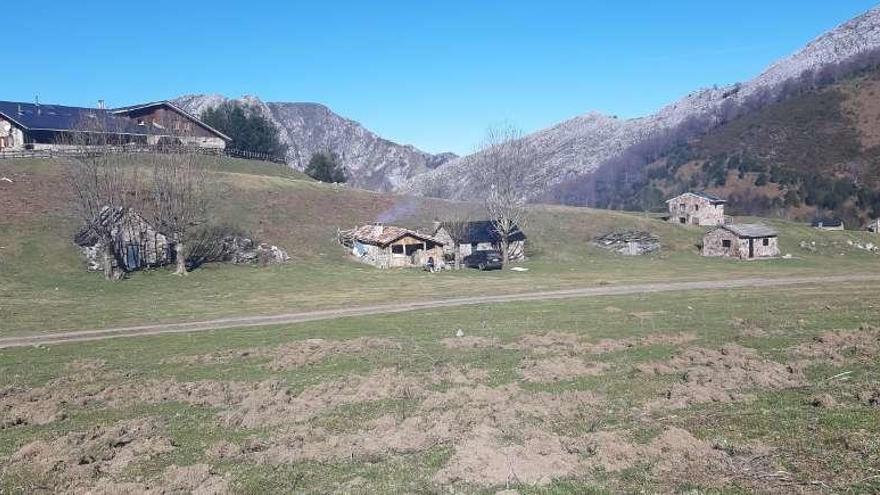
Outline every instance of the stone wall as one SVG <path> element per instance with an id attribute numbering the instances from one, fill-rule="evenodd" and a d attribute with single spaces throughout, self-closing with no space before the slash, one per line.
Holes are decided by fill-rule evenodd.
<path id="1" fill-rule="evenodd" d="M 740 238 L 730 231 L 720 228 L 707 233 L 704 237 L 701 252 L 702 256 L 732 257 L 742 259 L 748 259 L 774 257 L 779 255 L 778 237 L 751 238 Z M 750 258 L 750 243 L 752 244 L 753 256 Z"/>
<path id="2" fill-rule="evenodd" d="M 708 199 L 692 194 L 684 194 L 668 202 L 668 208 L 670 215 L 669 222 L 674 223 L 706 226 L 723 225 L 725 220 L 724 217 L 724 203 L 713 205 Z"/>
<path id="3" fill-rule="evenodd" d="M 21 150 L 24 146 L 24 135 L 22 131 L 16 127 L 10 122 L 0 117 L 0 150 Z"/>

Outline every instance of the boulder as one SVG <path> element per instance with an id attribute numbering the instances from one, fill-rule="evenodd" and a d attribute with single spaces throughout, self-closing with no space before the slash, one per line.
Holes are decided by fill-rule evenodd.
<path id="1" fill-rule="evenodd" d="M 286 262 L 290 259 L 286 251 L 276 246 L 265 243 L 258 243 L 249 238 L 240 236 L 227 237 L 223 241 L 223 259 L 234 264 L 260 264 L 264 265 L 273 264 L 278 264 Z"/>

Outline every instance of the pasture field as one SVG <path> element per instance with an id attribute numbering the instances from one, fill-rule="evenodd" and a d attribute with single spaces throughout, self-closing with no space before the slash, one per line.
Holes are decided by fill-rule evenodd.
<path id="1" fill-rule="evenodd" d="M 461 271 L 430 274 L 414 270 L 379 270 L 351 261 L 335 240 L 336 228 L 348 228 L 386 216 L 388 222 L 427 229 L 433 219 L 463 205 L 354 190 L 315 183 L 283 167 L 227 158 L 222 162 L 213 214 L 216 220 L 249 231 L 257 238 L 284 247 L 292 257 L 290 264 L 265 268 L 207 265 L 184 278 L 172 277 L 166 269 L 137 273 L 123 283 L 107 284 L 98 274 L 85 272 L 83 259 L 71 241 L 78 224 L 70 212 L 71 193 L 64 182 L 64 161 L 26 160 L 0 160 L 0 175 L 15 179 L 15 183 L 0 182 L 0 337 L 59 331 L 154 323 L 207 320 L 224 317 L 290 313 L 298 311 L 457 297 L 650 282 L 717 280 L 763 276 L 792 276 L 880 272 L 879 255 L 855 247 L 880 242 L 880 236 L 859 232 L 820 232 L 798 224 L 775 220 L 769 221 L 780 230 L 781 250 L 794 258 L 748 263 L 698 257 L 696 247 L 705 229 L 667 224 L 653 216 L 569 207 L 535 206 L 529 225 L 528 272 L 513 273 Z M 663 252 L 653 256 L 630 258 L 609 253 L 589 245 L 594 236 L 616 229 L 648 230 L 661 237 Z"/>
<path id="2" fill-rule="evenodd" d="M 158 492 L 162 489 L 222 493 L 495 493 L 508 488 L 522 494 L 653 492 L 793 493 L 870 492 L 880 490 L 880 343 L 878 281 L 842 287 L 817 284 L 786 288 L 688 292 L 490 305 L 206 333 L 123 339 L 45 347 L 0 350 L 0 493 Z"/>
<path id="3" fill-rule="evenodd" d="M 507 272 L 379 270 L 352 262 L 335 242 L 335 231 L 377 219 L 424 229 L 447 209 L 473 206 L 366 192 L 312 182 L 296 172 L 255 162 L 224 160 L 218 167 L 213 216 L 289 251 L 291 263 L 272 267 L 207 265 L 181 278 L 163 269 L 141 272 L 113 284 L 88 271 L 71 240 L 75 229 L 62 161 L 0 160 L 0 199 L 0 338 L 47 335 L 62 331 L 290 313 L 300 311 L 631 284 L 771 278 L 850 276 L 850 282 L 819 281 L 771 288 L 712 289 L 473 305 L 300 323 L 41 346 L 0 349 L 0 493 L 474 493 L 478 494 L 651 493 L 868 493 L 880 491 L 880 279 L 855 278 L 880 274 L 880 256 L 864 248 L 879 237 L 859 232 L 822 232 L 782 220 L 764 220 L 780 230 L 781 250 L 791 258 L 746 263 L 698 257 L 696 248 L 704 229 L 666 224 L 651 215 L 536 205 L 525 229 L 530 238 L 525 272 Z M 593 236 L 619 229 L 648 230 L 660 236 L 664 250 L 653 256 L 627 258 L 590 246 Z"/>

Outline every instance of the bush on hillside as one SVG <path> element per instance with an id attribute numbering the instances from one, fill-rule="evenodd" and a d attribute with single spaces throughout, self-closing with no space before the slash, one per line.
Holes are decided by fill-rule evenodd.
<path id="1" fill-rule="evenodd" d="M 347 181 L 346 173 L 342 165 L 338 160 L 335 154 L 328 152 L 320 152 L 313 154 L 304 172 L 311 177 L 322 182 L 335 183 L 343 183 Z"/>
<path id="2" fill-rule="evenodd" d="M 215 107 L 206 109 L 200 117 L 205 123 L 217 129 L 232 138 L 230 148 L 237 150 L 259 153 L 264 153 L 279 159 L 284 158 L 287 151 L 287 146 L 281 142 L 279 130 L 269 119 L 262 115 L 257 107 L 233 101 L 227 101 Z"/>

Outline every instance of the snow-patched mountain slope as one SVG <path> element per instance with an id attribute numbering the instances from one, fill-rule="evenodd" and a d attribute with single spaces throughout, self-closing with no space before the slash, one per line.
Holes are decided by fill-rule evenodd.
<path id="1" fill-rule="evenodd" d="M 289 146 L 287 157 L 288 165 L 298 169 L 303 169 L 313 154 L 329 150 L 337 154 L 348 172 L 352 185 L 375 190 L 392 190 L 398 188 L 405 180 L 426 172 L 455 157 L 452 153 L 433 155 L 407 145 L 401 145 L 382 138 L 352 120 L 339 116 L 323 105 L 312 103 L 264 102 L 255 96 L 245 96 L 237 100 L 255 106 L 279 128 L 282 141 Z M 196 115 L 200 115 L 205 109 L 214 107 L 229 99 L 221 95 L 186 95 L 173 100 L 177 105 Z"/>
<path id="2" fill-rule="evenodd" d="M 695 92 L 647 117 L 623 120 L 591 113 L 524 137 L 533 153 L 534 171 L 541 187 L 530 192 L 533 197 L 538 197 L 554 186 L 572 177 L 588 175 L 634 146 L 671 134 L 686 135 L 689 122 L 700 121 L 704 131 L 714 123 L 722 122 L 731 108 L 739 108 L 765 94 L 776 94 L 786 85 L 802 77 L 805 73 L 815 74 L 830 66 L 843 63 L 880 48 L 880 6 L 819 37 L 794 54 L 773 64 L 760 75 L 746 83 Z M 477 156 L 469 155 L 446 163 L 433 171 L 415 177 L 402 186 L 400 190 L 421 194 L 457 198 L 474 198 L 480 196 L 482 187 L 471 173 Z"/>

